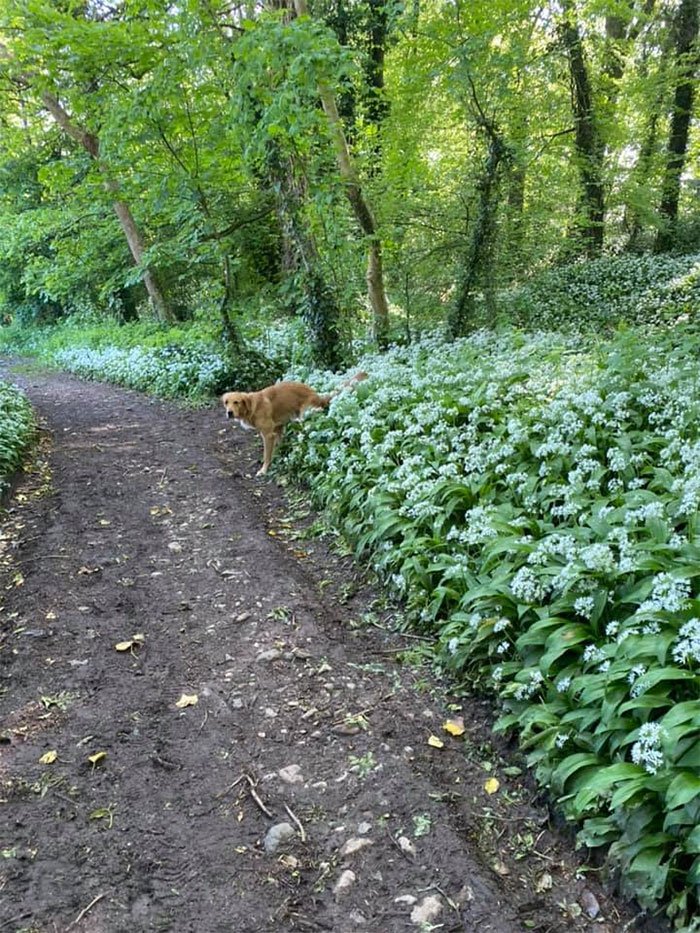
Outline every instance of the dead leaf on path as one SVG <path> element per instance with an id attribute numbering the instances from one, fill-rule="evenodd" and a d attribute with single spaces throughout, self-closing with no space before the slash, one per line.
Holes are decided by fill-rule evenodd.
<path id="1" fill-rule="evenodd" d="M 52 610 L 50 610 L 46 613 L 45 618 L 47 620 L 55 620 L 56 618 L 56 613 Z"/>
<path id="2" fill-rule="evenodd" d="M 499 789 L 500 783 L 497 778 L 493 777 L 487 780 L 484 785 L 485 791 L 490 795 L 495 793 Z"/>
<path id="3" fill-rule="evenodd" d="M 104 751 L 100 751 L 88 757 L 88 761 L 92 764 L 93 768 L 99 763 L 105 759 L 108 754 Z"/>
<path id="4" fill-rule="evenodd" d="M 451 735 L 456 736 L 462 736 L 465 731 L 464 721 L 462 717 L 457 717 L 447 720 L 443 725 L 443 729 Z"/>
<path id="5" fill-rule="evenodd" d="M 198 702 L 198 695 L 187 695 L 183 693 L 178 701 L 175 703 L 176 707 L 182 709 L 187 707 L 196 705 Z"/>
<path id="6" fill-rule="evenodd" d="M 535 887 L 536 893 L 542 893 L 552 888 L 553 884 L 552 875 L 545 871 L 537 880 Z"/>
<path id="7" fill-rule="evenodd" d="M 103 568 L 99 566 L 92 568 L 85 566 L 81 566 L 78 571 L 78 575 L 89 575 L 99 573 Z"/>
<path id="8" fill-rule="evenodd" d="M 99 525 L 103 526 L 107 526 L 111 525 L 111 521 L 110 520 L 100 519 L 98 523 Z"/>
<path id="9" fill-rule="evenodd" d="M 510 870 L 505 864 L 505 863 L 497 859 L 493 862 L 491 866 L 494 871 L 498 874 L 502 876 L 506 876 L 510 874 Z"/>
<path id="10" fill-rule="evenodd" d="M 428 745 L 435 748 L 444 748 L 444 742 L 438 737 L 432 734 L 428 739 Z"/>
<path id="11" fill-rule="evenodd" d="M 143 644 L 145 640 L 145 634 L 141 633 L 133 635 L 131 639 L 118 643 L 114 646 L 116 651 L 121 652 L 125 652 L 130 650 Z"/>
<path id="12" fill-rule="evenodd" d="M 57 756 L 57 750 L 50 750 L 40 757 L 39 762 L 45 764 L 51 764 L 56 760 Z"/>

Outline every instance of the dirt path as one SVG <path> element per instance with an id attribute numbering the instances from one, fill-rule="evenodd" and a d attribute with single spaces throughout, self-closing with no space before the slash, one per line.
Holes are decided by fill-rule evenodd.
<path id="1" fill-rule="evenodd" d="M 502 933 L 621 930 L 626 919 L 588 876 L 577 877 L 571 846 L 550 830 L 547 813 L 494 746 L 483 707 L 473 701 L 455 710 L 423 671 L 396 662 L 396 652 L 419 643 L 358 624 L 374 596 L 322 542 L 300 540 L 288 504 L 275 484 L 253 479 L 259 446 L 223 422 L 218 411 L 193 412 L 109 386 L 81 382 L 66 375 L 18 370 L 12 378 L 26 389 L 50 432 L 51 489 L 42 493 L 41 473 L 26 478 L 0 528 L 0 723 L 0 932 L 64 933 L 332 931 L 336 933 L 445 930 Z M 466 736 L 450 737 L 441 727 L 447 714 L 467 719 Z M 119 653 L 115 644 L 144 633 L 144 643 Z M 198 697 L 197 705 L 176 707 L 181 694 Z M 501 786 L 490 796 L 483 785 L 495 775 Z M 443 749 L 427 744 L 432 734 L 442 737 Z"/>

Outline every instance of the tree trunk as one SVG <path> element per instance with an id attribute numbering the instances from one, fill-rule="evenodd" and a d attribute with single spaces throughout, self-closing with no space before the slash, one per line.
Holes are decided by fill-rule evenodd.
<path id="1" fill-rule="evenodd" d="M 291 158 L 282 156 L 272 140 L 268 145 L 266 164 L 273 183 L 272 187 L 277 193 L 278 211 L 286 236 L 293 271 L 299 273 L 303 285 L 304 293 L 300 308 L 296 306 L 294 310 L 301 315 L 309 330 L 314 358 L 332 370 L 340 369 L 343 359 L 342 332 L 339 307 L 334 292 L 328 285 L 324 276 L 315 236 L 303 216 L 303 205 L 306 200 L 306 177 L 296 169 Z"/>
<path id="2" fill-rule="evenodd" d="M 381 137 L 381 128 L 388 112 L 388 105 L 384 90 L 384 77 L 385 53 L 388 30 L 386 0 L 369 0 L 368 6 L 370 14 L 369 51 L 366 68 L 368 89 L 367 108 L 368 121 L 376 128 L 376 134 L 371 141 L 372 155 L 369 170 L 373 176 L 377 174 L 381 167 L 382 144 Z"/>
<path id="3" fill-rule="evenodd" d="M 107 166 L 100 160 L 98 137 L 85 131 L 75 124 L 55 96 L 45 90 L 41 95 L 41 100 L 65 133 L 81 145 L 98 164 L 99 169 L 105 177 L 104 187 L 114 198 L 113 207 L 123 231 L 133 258 L 137 264 L 141 264 L 145 250 L 144 240 L 127 203 L 118 198 L 119 186 L 115 180 L 109 177 Z M 166 323 L 173 323 L 175 317 L 152 270 L 145 269 L 143 275 L 144 283 L 158 318 Z"/>
<path id="4" fill-rule="evenodd" d="M 571 0 L 565 0 L 564 7 L 565 17 L 560 27 L 560 35 L 568 56 L 572 99 L 572 109 L 575 122 L 575 146 L 581 182 L 581 217 L 575 225 L 576 232 L 588 254 L 593 255 L 600 252 L 603 246 L 605 212 L 603 178 L 603 164 L 604 150 L 595 120 L 591 88 L 581 37 L 578 28 L 569 18 L 571 11 Z"/>
<path id="5" fill-rule="evenodd" d="M 698 66 L 698 54 L 694 49 L 699 27 L 698 0 L 681 0 L 674 26 L 676 34 L 676 59 L 678 66 L 678 81 L 675 90 L 667 150 L 667 160 L 659 210 L 663 225 L 659 230 L 654 247 L 655 252 L 663 252 L 671 247 L 673 240 L 673 229 L 677 221 L 682 172 L 685 164 L 694 99 L 695 74 Z"/>
<path id="6" fill-rule="evenodd" d="M 319 85 L 319 94 L 331 133 L 333 138 L 340 175 L 345 184 L 345 191 L 361 230 L 369 240 L 369 251 L 366 277 L 369 299 L 372 310 L 373 336 L 380 348 L 385 347 L 388 341 L 389 321 L 388 303 L 385 291 L 383 275 L 382 249 L 375 220 L 370 207 L 363 194 L 358 175 L 353 165 L 332 91 L 326 85 Z M 297 16 L 308 16 L 307 0 L 294 0 Z"/>
<path id="7" fill-rule="evenodd" d="M 649 177 L 652 162 L 652 158 L 656 144 L 659 115 L 659 108 L 655 107 L 648 120 L 645 136 L 642 143 L 637 160 L 632 171 L 632 175 L 638 187 L 645 185 Z M 635 251 L 643 230 L 642 219 L 636 206 L 632 206 L 628 203 L 625 207 L 625 212 L 623 220 L 623 228 L 629 231 L 626 249 Z"/>
<path id="8" fill-rule="evenodd" d="M 449 331 L 453 337 L 464 336 L 473 323 L 474 301 L 475 290 L 480 283 L 483 288 L 488 310 L 493 315 L 496 311 L 490 261 L 490 255 L 493 239 L 494 218 L 496 203 L 495 195 L 501 163 L 508 156 L 508 150 L 500 135 L 491 124 L 486 128 L 489 135 L 489 148 L 483 171 L 478 184 L 479 194 L 478 214 L 471 233 L 462 275 L 448 321 Z"/>

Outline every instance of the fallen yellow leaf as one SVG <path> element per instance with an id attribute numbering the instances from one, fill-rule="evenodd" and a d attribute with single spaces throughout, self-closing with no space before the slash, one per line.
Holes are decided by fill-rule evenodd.
<path id="1" fill-rule="evenodd" d="M 115 646 L 115 650 L 122 652 L 128 651 L 134 647 L 143 644 L 145 640 L 145 634 L 141 633 L 137 633 L 129 640 L 118 643 Z"/>
<path id="2" fill-rule="evenodd" d="M 100 751 L 88 757 L 88 761 L 94 766 L 104 759 L 106 757 L 107 753 L 103 751 Z"/>
<path id="3" fill-rule="evenodd" d="M 442 740 L 435 735 L 431 735 L 428 740 L 428 745 L 437 748 L 443 748 L 444 744 Z"/>
<path id="4" fill-rule="evenodd" d="M 175 704 L 177 708 L 185 708 L 189 706 L 195 706 L 198 702 L 198 695 L 187 695 L 183 693 L 180 698 Z"/>
<path id="5" fill-rule="evenodd" d="M 491 777 L 484 783 L 484 788 L 488 794 L 494 794 L 499 788 L 500 784 L 497 778 Z"/>
<path id="6" fill-rule="evenodd" d="M 447 720 L 443 725 L 443 729 L 450 734 L 454 736 L 460 736 L 464 734 L 465 730 L 464 721 L 460 716 L 456 718 Z"/>
<path id="7" fill-rule="evenodd" d="M 40 763 L 48 764 L 52 763 L 56 760 L 57 756 L 57 751 L 53 750 L 50 750 L 39 758 Z"/>

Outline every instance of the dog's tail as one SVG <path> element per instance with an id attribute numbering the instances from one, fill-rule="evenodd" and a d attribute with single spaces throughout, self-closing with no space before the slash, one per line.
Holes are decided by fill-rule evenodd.
<path id="1" fill-rule="evenodd" d="M 341 393 L 343 390 L 348 389 L 354 390 L 359 383 L 367 379 L 369 375 L 365 372 L 361 371 L 343 382 L 340 387 L 328 395 L 322 397 L 324 403 L 324 407 L 327 407 L 332 399 Z"/>

